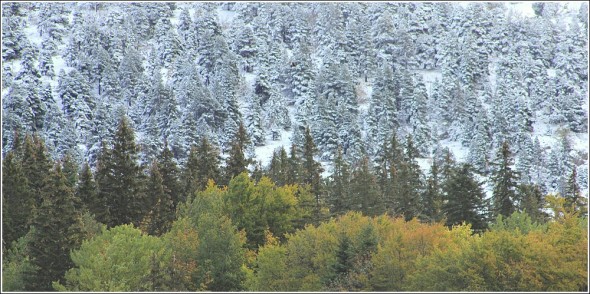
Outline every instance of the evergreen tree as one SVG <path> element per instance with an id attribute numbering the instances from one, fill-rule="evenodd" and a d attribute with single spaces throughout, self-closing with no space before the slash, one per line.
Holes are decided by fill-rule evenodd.
<path id="1" fill-rule="evenodd" d="M 450 227 L 456 225 L 466 222 L 471 224 L 474 231 L 481 232 L 487 227 L 484 209 L 484 193 L 481 187 L 481 184 L 477 182 L 468 164 L 463 164 L 462 166 L 452 169 L 448 179 L 447 178 L 443 184 L 444 200 L 442 209 L 446 217 L 446 225 Z"/>
<path id="2" fill-rule="evenodd" d="M 328 199 L 330 211 L 332 215 L 337 215 L 342 214 L 351 209 L 350 188 L 350 177 L 351 177 L 348 163 L 343 159 L 341 147 L 338 147 L 333 166 L 334 166 L 333 172 L 330 178 L 328 190 L 329 194 Z M 358 197 L 363 195 L 355 195 Z"/>
<path id="3" fill-rule="evenodd" d="M 42 203 L 42 199 L 40 196 L 43 190 L 44 184 L 44 178 L 48 173 L 51 168 L 51 162 L 44 143 L 35 133 L 33 136 L 26 134 L 24 141 L 22 157 L 22 165 L 23 171 L 28 180 L 29 186 L 37 207 Z"/>
<path id="4" fill-rule="evenodd" d="M 315 196 L 316 203 L 315 212 L 316 220 L 319 220 L 320 215 L 321 211 L 321 203 L 320 199 L 321 195 L 321 189 L 320 174 L 323 170 L 320 164 L 315 161 L 314 157 L 318 150 L 316 146 L 310 133 L 309 127 L 305 130 L 303 152 L 302 161 L 302 165 L 303 183 L 310 185 L 312 194 Z"/>
<path id="5" fill-rule="evenodd" d="M 368 157 L 363 157 L 360 161 L 358 167 L 353 171 L 351 180 L 350 181 L 350 193 L 351 209 L 360 211 L 369 216 L 376 216 L 381 214 L 384 212 L 382 199 L 381 199 L 376 177 L 373 174 L 369 167 Z"/>
<path id="6" fill-rule="evenodd" d="M 506 217 L 511 215 L 515 210 L 516 201 L 517 196 L 516 192 L 517 184 L 516 182 L 517 176 L 516 172 L 512 170 L 513 161 L 512 154 L 509 148 L 508 142 L 504 141 L 496 156 L 496 168 L 492 176 L 494 184 L 493 195 L 493 216 L 496 217 L 502 215 Z"/>
<path id="7" fill-rule="evenodd" d="M 59 164 L 57 164 L 45 178 L 44 187 L 42 194 L 43 202 L 37 210 L 31 225 L 36 228 L 28 249 L 32 264 L 38 268 L 36 275 L 31 277 L 26 286 L 27 291 L 47 291 L 52 290 L 52 281 L 64 282 L 64 273 L 74 265 L 70 257 L 70 251 L 77 248 L 81 242 L 80 214 L 75 208 L 75 198 L 73 190 L 68 184 Z"/>
<path id="8" fill-rule="evenodd" d="M 32 219 L 35 202 L 22 166 L 20 161 L 17 156 L 16 150 L 11 150 L 4 158 L 2 164 L 2 215 L 3 219 L 2 228 L 2 249 L 10 248 L 13 242 L 22 237 L 29 231 L 29 225 Z"/>
<path id="9" fill-rule="evenodd" d="M 97 171 L 98 197 L 100 200 L 106 202 L 106 217 L 97 219 L 105 223 L 108 227 L 112 227 L 123 224 L 131 224 L 138 225 L 147 210 L 142 192 L 140 167 L 138 163 L 139 156 L 137 147 L 135 143 L 135 136 L 127 118 L 122 117 L 113 140 L 113 147 L 104 146 L 100 156 Z"/>
<path id="10" fill-rule="evenodd" d="M 82 168 L 78 177 L 78 182 L 77 186 L 75 190 L 75 194 L 76 198 L 80 200 L 81 206 L 79 210 L 80 212 L 88 211 L 92 214 L 96 216 L 101 214 L 104 209 L 104 203 L 101 203 L 99 198 L 97 196 L 97 185 L 93 175 L 92 171 L 88 162 L 84 162 Z"/>
<path id="11" fill-rule="evenodd" d="M 186 200 L 182 197 L 182 188 L 180 182 L 179 183 L 180 172 L 173 155 L 171 150 L 168 147 L 167 140 L 164 143 L 164 148 L 160 154 L 158 161 L 159 172 L 160 172 L 162 177 L 163 183 L 168 189 L 170 194 L 173 207 L 173 211 L 175 211 L 178 204 Z"/>
<path id="12" fill-rule="evenodd" d="M 150 167 L 149 176 L 145 193 L 147 202 L 150 210 L 142 221 L 142 226 L 148 234 L 152 235 L 159 236 L 167 232 L 170 228 L 175 217 L 175 212 L 170 189 L 165 184 L 157 161 L 153 161 Z"/>
<path id="13" fill-rule="evenodd" d="M 521 200 L 519 207 L 520 210 L 527 213 L 531 218 L 532 220 L 540 223 L 544 223 L 548 218 L 548 214 L 544 212 L 545 204 L 544 193 L 539 185 L 527 184 L 521 184 L 518 188 L 519 197 Z"/>
<path id="14" fill-rule="evenodd" d="M 297 184 L 301 182 L 302 175 L 301 164 L 302 166 L 301 160 L 298 156 L 298 150 L 296 145 L 292 143 L 290 151 L 290 155 L 288 159 L 287 180 L 287 184 L 294 185 L 292 184 Z"/>
<path id="15" fill-rule="evenodd" d="M 247 170 L 247 166 L 249 165 L 250 161 L 245 156 L 244 152 L 251 141 L 248 137 L 243 124 L 240 124 L 238 129 L 231 144 L 231 148 L 229 152 L 229 156 L 227 160 L 224 173 L 225 177 L 225 183 L 229 183 L 230 180 L 235 176 Z"/>
<path id="16" fill-rule="evenodd" d="M 437 222 L 441 221 L 443 217 L 442 212 L 443 199 L 442 194 L 440 177 L 439 172 L 439 165 L 436 160 L 433 160 L 430 171 L 430 175 L 426 181 L 426 187 L 422 197 L 423 206 L 424 208 L 422 212 L 421 217 L 425 220 L 431 222 Z"/>
<path id="17" fill-rule="evenodd" d="M 588 211 L 587 203 L 588 203 L 586 199 L 582 196 L 579 185 L 577 181 L 577 169 L 575 165 L 573 167 L 566 186 L 566 193 L 563 197 L 565 198 L 565 206 L 570 207 L 575 211 L 579 211 L 581 216 L 586 216 Z"/>
<path id="18" fill-rule="evenodd" d="M 205 189 L 209 180 L 214 180 L 217 184 L 221 179 L 221 174 L 219 165 L 219 154 L 216 148 L 210 144 L 207 138 L 203 137 L 199 145 L 192 147 L 183 174 L 184 196 L 187 198 L 192 196 L 196 191 L 200 191 Z"/>

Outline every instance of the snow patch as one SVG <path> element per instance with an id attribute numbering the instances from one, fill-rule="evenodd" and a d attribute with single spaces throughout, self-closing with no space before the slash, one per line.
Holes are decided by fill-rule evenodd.
<path id="1" fill-rule="evenodd" d="M 428 96 L 431 96 L 432 90 L 432 86 L 435 81 L 441 81 L 442 79 L 442 74 L 440 70 L 414 70 L 413 72 L 421 75 L 427 91 Z"/>
<path id="2" fill-rule="evenodd" d="M 283 146 L 288 153 L 291 145 L 292 131 L 281 130 L 280 134 L 280 138 L 274 142 L 270 134 L 266 138 L 266 145 L 264 146 L 256 147 L 255 150 L 256 160 L 260 161 L 263 168 L 269 165 L 273 155 L 273 152 L 280 149 Z"/>
<path id="3" fill-rule="evenodd" d="M 39 48 L 41 47 L 42 39 L 38 31 L 37 26 L 28 26 L 23 29 L 23 30 L 25 34 L 29 40 L 32 44 Z"/>

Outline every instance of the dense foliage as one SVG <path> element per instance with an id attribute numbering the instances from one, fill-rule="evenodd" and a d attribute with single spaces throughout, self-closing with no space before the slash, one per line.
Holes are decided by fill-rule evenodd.
<path id="1" fill-rule="evenodd" d="M 534 3 L 534 17 L 513 16 L 503 3 L 240 3 L 2 3 L 2 213 L 3 291 L 578 291 L 588 291 L 587 159 L 575 140 L 587 134 L 587 44 L 587 4 L 574 13 L 555 3 Z M 259 151 L 291 134 L 291 146 L 274 149 L 268 165 L 262 165 Z M 459 160 L 445 145 L 459 143 L 468 153 Z M 438 81 L 424 79 L 434 72 Z"/>

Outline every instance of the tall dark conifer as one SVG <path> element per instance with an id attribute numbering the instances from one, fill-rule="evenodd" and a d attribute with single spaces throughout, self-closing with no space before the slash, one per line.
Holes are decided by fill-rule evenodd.
<path id="1" fill-rule="evenodd" d="M 426 182 L 426 186 L 425 191 L 422 197 L 423 209 L 421 216 L 424 220 L 431 222 L 437 222 L 442 220 L 442 194 L 439 175 L 439 169 L 438 164 L 436 160 L 434 160 L 431 166 L 430 174 Z"/>
<path id="2" fill-rule="evenodd" d="M 508 142 L 504 141 L 496 156 L 496 161 L 495 163 L 496 167 L 492 177 L 494 183 L 493 196 L 493 216 L 494 218 L 500 215 L 507 217 L 511 215 L 515 210 L 516 195 L 517 182 L 516 184 L 517 174 L 512 168 L 513 162 L 512 154 L 510 150 Z"/>
<path id="3" fill-rule="evenodd" d="M 449 178 L 444 182 L 443 187 L 445 201 L 442 208 L 446 216 L 446 225 L 451 226 L 460 224 L 463 222 L 470 223 L 475 231 L 480 232 L 487 227 L 484 211 L 484 193 L 479 182 L 477 182 L 473 173 L 471 166 L 467 164 L 463 164 L 462 166 L 452 169 L 449 174 Z"/>
<path id="4" fill-rule="evenodd" d="M 361 211 L 364 215 L 375 216 L 384 212 L 382 199 L 380 195 L 379 189 L 376 178 L 370 169 L 368 157 L 364 156 L 359 162 L 358 167 L 354 170 L 350 184 L 350 197 L 352 204 L 352 209 Z"/>
<path id="5" fill-rule="evenodd" d="M 14 241 L 23 236 L 28 232 L 35 203 L 30 190 L 27 177 L 26 177 L 20 162 L 17 158 L 15 152 L 12 151 L 7 154 L 2 163 L 2 211 L 3 215 L 2 230 L 2 248 L 9 248 Z"/>
<path id="6" fill-rule="evenodd" d="M 128 118 L 124 117 L 120 120 L 119 125 L 113 140 L 113 147 L 111 149 L 104 145 L 99 160 L 97 174 L 97 179 L 99 191 L 98 196 L 106 202 L 108 217 L 102 219 L 110 228 L 118 225 L 131 223 L 138 226 L 148 208 L 144 200 L 141 177 L 142 176 L 138 160 L 139 158 L 138 149 L 136 145 L 134 131 L 129 125 Z"/>
<path id="7" fill-rule="evenodd" d="M 570 207 L 575 211 L 579 211 L 582 216 L 587 215 L 588 210 L 587 205 L 587 200 L 583 197 L 581 193 L 579 184 L 577 182 L 577 169 L 574 164 L 571 172 L 567 182 L 565 192 L 567 193 L 564 195 L 565 201 L 565 206 Z"/>
<path id="8" fill-rule="evenodd" d="M 170 194 L 174 209 L 176 209 L 177 205 L 185 200 L 184 198 L 179 180 L 180 172 L 178 167 L 174 159 L 174 155 L 168 146 L 167 141 L 164 142 L 164 148 L 161 153 L 159 159 L 159 170 L 161 174 L 163 180 L 163 184 L 170 190 Z"/>
<path id="9" fill-rule="evenodd" d="M 319 220 L 321 212 L 321 180 L 320 182 L 321 177 L 320 174 L 323 170 L 320 164 L 314 158 L 318 151 L 316 146 L 311 135 L 309 127 L 307 127 L 305 131 L 304 138 L 303 156 L 302 160 L 303 182 L 305 184 L 310 184 L 312 194 L 315 196 L 316 202 L 316 206 L 315 211 L 316 219 Z"/>
<path id="10" fill-rule="evenodd" d="M 330 211 L 332 215 L 337 215 L 342 214 L 351 209 L 350 202 L 350 170 L 348 164 L 343 158 L 341 147 L 339 145 L 334 161 L 334 170 L 329 180 L 329 194 L 328 199 Z"/>
<path id="11" fill-rule="evenodd" d="M 75 208 L 75 198 L 73 189 L 69 186 L 59 162 L 44 179 L 43 191 L 41 196 L 43 200 L 33 219 L 32 224 L 35 230 L 28 248 L 31 263 L 38 268 L 36 275 L 31 276 L 26 285 L 27 291 L 52 291 L 52 281 L 58 281 L 63 284 L 65 272 L 74 266 L 70 256 L 70 251 L 77 248 L 81 242 L 80 221 L 80 214 Z"/>

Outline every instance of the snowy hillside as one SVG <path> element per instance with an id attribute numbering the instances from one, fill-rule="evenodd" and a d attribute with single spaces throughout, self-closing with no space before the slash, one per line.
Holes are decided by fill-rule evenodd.
<path id="1" fill-rule="evenodd" d="M 390 138 L 394 129 L 402 144 L 410 134 L 421 152 L 416 159 L 425 176 L 441 150 L 449 149 L 458 162 L 467 162 L 478 168 L 484 179 L 504 139 L 510 143 L 518 172 L 529 174 L 542 169 L 542 176 L 526 180 L 544 185 L 547 191 L 564 191 L 563 182 L 576 165 L 579 185 L 588 196 L 588 79 L 587 5 L 578 3 L 533 5 L 529 3 L 292 3 L 30 3 L 19 6 L 3 6 L 2 92 L 3 108 L 3 155 L 13 146 L 14 130 L 39 132 L 49 144 L 50 153 L 56 158 L 73 151 L 80 162 L 87 157 L 94 164 L 101 140 L 111 137 L 119 115 L 130 116 L 145 163 L 154 158 L 166 139 L 179 163 L 185 163 L 190 147 L 206 135 L 221 149 L 223 159 L 240 122 L 245 126 L 252 142 L 250 154 L 266 168 L 276 150 L 301 143 L 304 127 L 310 127 L 326 177 L 331 174 L 333 157 L 339 144 L 345 149 L 345 157 L 351 164 L 366 155 L 373 159 L 379 157 L 383 140 Z"/>

